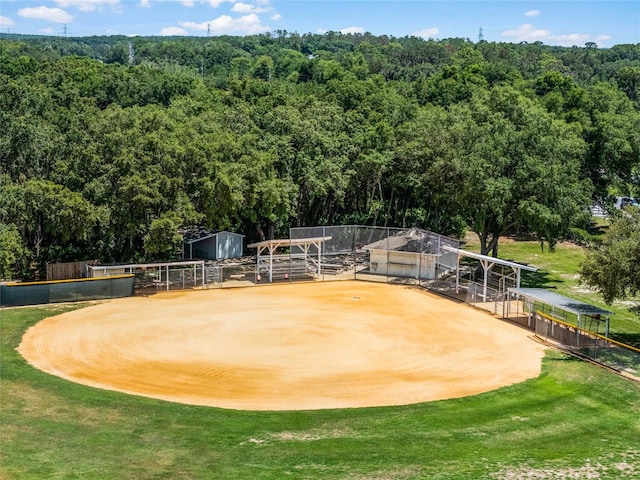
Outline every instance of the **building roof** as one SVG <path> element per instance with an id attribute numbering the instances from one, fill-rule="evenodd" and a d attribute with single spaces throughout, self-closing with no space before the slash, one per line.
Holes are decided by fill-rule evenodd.
<path id="1" fill-rule="evenodd" d="M 568 297 L 559 294 L 545 289 L 537 288 L 509 288 L 509 292 L 515 293 L 524 297 L 579 315 L 603 315 L 607 316 L 613 314 L 612 312 L 590 304 Z"/>
<path id="2" fill-rule="evenodd" d="M 214 237 L 221 233 L 226 233 L 243 237 L 245 236 L 240 234 L 225 231 L 207 230 L 201 227 L 196 229 L 187 231 L 183 235 L 183 242 L 186 244 L 190 244 L 194 243 Z"/>

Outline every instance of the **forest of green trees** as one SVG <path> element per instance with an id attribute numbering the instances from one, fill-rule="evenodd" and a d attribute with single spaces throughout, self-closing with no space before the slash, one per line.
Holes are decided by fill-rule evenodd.
<path id="1" fill-rule="evenodd" d="M 105 262 L 174 259 L 181 245 L 183 229 L 196 226 L 241 232 L 250 240 L 288 236 L 288 227 L 329 224 L 417 226 L 455 237 L 470 229 L 478 234 L 483 253 L 496 253 L 498 236 L 510 232 L 527 233 L 550 245 L 589 225 L 592 201 L 607 202 L 611 193 L 640 196 L 640 44 L 600 49 L 594 44 L 571 48 L 452 39 L 440 40 L 334 33 L 302 35 L 280 31 L 245 37 L 184 38 L 104 37 L 71 38 L 6 35 L 0 39 L 0 277 L 38 278 L 47 262 L 95 259 Z"/>

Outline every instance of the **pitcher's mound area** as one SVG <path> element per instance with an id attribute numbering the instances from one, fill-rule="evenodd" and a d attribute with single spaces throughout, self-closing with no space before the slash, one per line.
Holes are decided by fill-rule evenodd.
<path id="1" fill-rule="evenodd" d="M 173 293 L 116 300 L 46 319 L 27 331 L 18 350 L 31 364 L 44 371 L 85 385 L 184 403 L 250 410 L 287 410 L 399 405 L 477 394 L 539 375 L 543 348 L 528 337 L 526 332 L 467 306 L 413 288 L 361 282 L 315 283 Z"/>

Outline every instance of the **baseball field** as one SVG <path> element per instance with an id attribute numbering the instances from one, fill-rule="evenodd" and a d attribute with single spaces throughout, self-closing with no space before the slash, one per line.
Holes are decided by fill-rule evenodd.
<path id="1" fill-rule="evenodd" d="M 294 410 L 399 405 L 473 395 L 538 376 L 544 348 L 530 338 L 530 333 L 474 309 L 416 288 L 352 281 L 269 286 L 260 288 L 187 291 L 129 298 L 105 303 L 44 320 L 28 330 L 18 350 L 29 363 L 46 372 L 86 385 L 183 403 L 249 410 Z"/>
<path id="2" fill-rule="evenodd" d="M 172 293 L 89 304 L 1 310 L 0 479 L 88 478 L 193 478 L 232 479 L 242 478 L 469 479 L 487 478 L 522 479 L 638 478 L 640 474 L 640 385 L 553 350 L 544 351 L 525 331 L 466 306 L 412 288 L 356 282 L 341 282 Z"/>

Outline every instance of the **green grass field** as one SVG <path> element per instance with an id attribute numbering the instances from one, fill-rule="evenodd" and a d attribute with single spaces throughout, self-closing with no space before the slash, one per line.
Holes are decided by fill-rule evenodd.
<path id="1" fill-rule="evenodd" d="M 80 306 L 0 309 L 0 436 L 0 478 L 4 479 L 362 479 L 579 479 L 640 479 L 640 384 L 552 350 L 547 355 L 539 378 L 474 397 L 398 407 L 290 412 L 245 412 L 183 405 L 88 388 L 45 374 L 26 364 L 16 349 L 25 330 L 43 318 Z"/>

